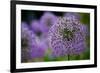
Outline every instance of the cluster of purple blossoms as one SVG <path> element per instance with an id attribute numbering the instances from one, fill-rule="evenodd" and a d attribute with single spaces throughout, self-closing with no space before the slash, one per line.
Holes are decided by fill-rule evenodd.
<path id="1" fill-rule="evenodd" d="M 44 56 L 45 54 L 45 49 L 46 47 L 44 43 L 46 42 L 42 41 L 40 42 L 37 36 L 36 35 L 30 28 L 26 23 L 22 23 L 21 26 L 21 43 L 22 47 L 21 51 L 23 52 L 21 52 L 22 62 L 26 61 L 24 62 L 31 60 L 31 59 L 40 58 Z"/>
<path id="2" fill-rule="evenodd" d="M 57 18 L 57 20 L 54 24 L 50 29 L 48 33 L 49 46 L 51 47 L 52 51 L 52 53 L 53 57 L 57 57 L 71 55 L 77 54 L 78 55 L 82 53 L 86 48 L 86 39 L 85 41 L 87 32 L 87 26 L 86 26 L 82 24 L 81 24 L 80 20 L 80 16 L 76 13 L 67 13 L 62 17 Z"/>
<path id="3" fill-rule="evenodd" d="M 41 24 L 44 25 L 49 31 L 50 28 L 55 22 L 57 18 L 57 16 L 56 16 L 50 12 L 45 12 L 41 18 L 40 21 Z"/>
<path id="4" fill-rule="evenodd" d="M 24 22 L 22 22 L 21 27 L 21 49 L 22 47 L 21 52 L 21 56 L 22 62 L 26 61 L 31 58 L 30 55 L 30 46 L 37 44 L 36 43 L 35 41 L 35 37 L 34 33 L 30 30 L 28 25 Z"/>
<path id="5" fill-rule="evenodd" d="M 36 58 L 43 58 L 45 55 L 46 50 L 48 47 L 48 43 L 47 42 L 49 41 L 46 40 L 47 34 L 50 28 L 53 24 L 54 22 L 54 18 L 56 21 L 56 15 L 55 17 L 52 13 L 48 12 L 45 12 L 41 18 L 39 19 L 41 20 L 32 20 L 30 24 L 31 25 L 24 23 L 26 22 L 22 22 L 21 27 L 21 45 L 22 47 L 21 52 L 21 56 L 22 62 L 24 62 L 28 61 L 32 59 L 32 60 Z"/>

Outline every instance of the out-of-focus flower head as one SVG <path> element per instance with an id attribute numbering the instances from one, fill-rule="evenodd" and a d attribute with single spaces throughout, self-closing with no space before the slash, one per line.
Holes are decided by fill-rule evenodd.
<path id="1" fill-rule="evenodd" d="M 43 25 L 45 24 L 41 24 L 39 20 L 33 20 L 31 23 L 31 27 L 33 31 L 36 35 L 36 36 L 40 37 L 46 34 L 47 30 L 47 28 Z"/>
<path id="2" fill-rule="evenodd" d="M 37 45 L 33 46 L 31 46 L 30 54 L 31 58 L 35 59 L 36 58 L 43 58 L 45 55 L 46 50 L 48 46 L 46 45 L 45 41 L 37 41 Z"/>
<path id="3" fill-rule="evenodd" d="M 49 31 L 50 28 L 55 22 L 57 18 L 53 13 L 49 12 L 45 12 L 41 17 L 40 19 L 40 23 L 44 25 L 45 25 L 45 26 Z"/>
<path id="4" fill-rule="evenodd" d="M 37 58 L 41 58 L 44 57 L 45 53 L 46 48 L 47 50 L 46 40 L 42 39 L 39 39 L 41 38 L 36 35 L 38 34 L 36 34 L 39 29 L 35 29 L 40 27 L 36 26 L 32 27 L 35 28 L 33 30 L 35 31 L 32 31 L 30 27 L 25 23 L 23 22 L 21 25 L 21 32 L 22 38 L 21 36 L 22 44 L 22 60 L 24 61 L 25 60 L 29 60 Z"/>
<path id="5" fill-rule="evenodd" d="M 21 27 L 21 37 L 22 39 L 26 39 L 28 44 L 30 44 L 28 45 L 36 44 L 35 40 L 36 36 L 32 30 L 30 29 L 29 25 L 24 22 L 22 22 Z"/>
<path id="6" fill-rule="evenodd" d="M 26 61 L 30 59 L 30 51 L 29 53 L 30 49 L 30 46 L 32 46 L 36 45 L 35 36 L 35 35 L 30 29 L 28 25 L 29 24 L 27 24 L 24 22 L 22 22 L 21 27 L 21 49 L 22 47 L 21 51 L 23 51 L 21 53 L 22 61 Z"/>

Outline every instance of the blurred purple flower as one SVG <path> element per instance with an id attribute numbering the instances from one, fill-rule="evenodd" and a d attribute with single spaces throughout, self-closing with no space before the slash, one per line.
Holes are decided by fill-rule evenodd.
<path id="1" fill-rule="evenodd" d="M 33 20 L 31 23 L 31 27 L 33 31 L 36 35 L 36 36 L 40 37 L 44 36 L 47 32 L 47 28 L 43 25 L 45 24 L 41 24 L 40 21 L 36 20 Z"/>
<path id="2" fill-rule="evenodd" d="M 21 27 L 21 49 L 22 47 L 21 52 L 21 56 L 22 62 L 27 61 L 31 58 L 30 55 L 30 46 L 32 46 L 36 45 L 35 36 L 35 35 L 30 29 L 28 25 L 29 24 L 27 24 L 24 22 L 22 22 Z"/>
<path id="3" fill-rule="evenodd" d="M 46 43 L 47 43 L 46 40 L 45 38 L 45 40 L 43 39 L 42 39 L 36 35 L 35 35 L 38 30 L 35 28 L 39 28 L 40 27 L 36 26 L 35 25 L 34 30 L 36 30 L 36 32 L 31 30 L 31 29 L 27 24 L 23 22 L 21 25 L 21 33 L 22 37 L 21 35 L 22 45 L 22 60 L 25 61 L 37 58 L 41 58 L 44 57 L 45 53 L 45 51 L 48 47 Z"/>
<path id="4" fill-rule="evenodd" d="M 59 17 L 56 22 L 55 25 L 53 25 L 50 29 L 48 34 L 49 44 L 50 45 L 52 49 L 52 53 L 54 57 L 65 56 L 65 55 L 74 54 L 79 54 L 83 52 L 84 52 L 84 51 L 86 47 L 85 39 L 86 37 L 85 35 L 87 34 L 84 32 L 86 32 L 81 23 L 79 24 L 75 24 L 76 21 L 73 21 L 77 19 L 77 21 L 79 21 L 78 17 L 74 16 L 76 14 L 72 15 L 72 13 L 70 18 L 70 14 L 69 16 L 70 13 L 68 13 L 68 17 L 64 16 L 65 17 Z"/>
<path id="5" fill-rule="evenodd" d="M 55 22 L 57 18 L 53 13 L 49 12 L 45 12 L 41 18 L 40 19 L 40 23 L 44 25 L 44 27 L 48 28 L 46 29 L 49 30 L 50 28 Z"/>
<path id="6" fill-rule="evenodd" d="M 45 54 L 47 47 L 46 43 L 43 41 L 39 41 L 38 40 L 37 45 L 33 46 L 31 46 L 30 54 L 32 59 L 38 58 L 42 58 L 46 55 Z"/>
<path id="7" fill-rule="evenodd" d="M 22 22 L 21 27 L 21 37 L 22 39 L 26 39 L 28 44 L 28 45 L 32 45 L 36 44 L 36 40 L 35 42 L 36 36 L 32 30 L 30 29 L 29 25 L 24 22 Z"/>

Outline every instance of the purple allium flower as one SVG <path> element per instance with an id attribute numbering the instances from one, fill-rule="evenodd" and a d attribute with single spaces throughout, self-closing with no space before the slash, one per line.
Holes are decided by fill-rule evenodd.
<path id="1" fill-rule="evenodd" d="M 42 26 L 38 20 L 33 20 L 31 23 L 31 27 L 34 32 L 36 33 L 40 31 L 43 32 L 43 26 L 42 28 L 43 24 Z"/>
<path id="2" fill-rule="evenodd" d="M 30 53 L 31 57 L 31 58 L 35 59 L 36 58 L 43 58 L 45 55 L 45 51 L 46 53 L 47 46 L 44 41 L 40 41 L 36 44 L 38 45 L 32 46 L 31 47 Z"/>
<path id="3" fill-rule="evenodd" d="M 49 12 L 45 12 L 41 18 L 40 19 L 40 23 L 44 25 L 45 25 L 45 26 L 47 29 L 48 31 L 50 28 L 55 22 L 57 18 L 53 13 Z"/>
<path id="4" fill-rule="evenodd" d="M 47 34 L 47 30 L 48 30 L 46 26 L 45 25 L 40 23 L 41 22 L 37 20 L 33 20 L 31 23 L 31 27 L 33 31 L 36 35 L 36 36 L 41 37 Z"/>
<path id="5" fill-rule="evenodd" d="M 25 23 L 22 23 L 21 26 L 21 32 L 22 38 L 21 36 L 22 44 L 22 60 L 25 61 L 37 58 L 41 58 L 44 57 L 45 53 L 45 50 L 49 47 L 45 44 L 47 44 L 46 39 L 44 41 L 43 37 L 42 39 L 36 35 L 35 36 L 36 32 L 34 32 L 30 29 L 32 28 L 28 28 L 30 27 Z M 34 29 L 36 27 L 35 25 Z M 38 27 L 37 26 L 37 28 L 38 28 Z M 36 29 L 36 31 L 37 31 L 37 30 Z"/>
<path id="6" fill-rule="evenodd" d="M 76 16 L 75 16 L 71 14 L 71 18 L 69 14 L 68 13 L 68 17 L 64 16 L 65 17 L 59 17 L 56 22 L 50 29 L 48 34 L 49 44 L 52 49 L 52 53 L 54 57 L 64 56 L 66 55 L 75 54 L 79 54 L 83 52 L 84 52 L 85 48 L 86 50 L 85 36 L 86 38 L 85 33 L 85 29 L 84 29 L 82 24 L 80 23 L 79 25 L 74 22 L 77 22 L 73 20 L 75 20 L 79 21 Z"/>
<path id="7" fill-rule="evenodd" d="M 21 37 L 22 39 L 26 39 L 28 44 L 29 45 L 31 45 L 34 44 L 32 45 L 36 44 L 35 38 L 36 40 L 35 36 L 36 38 L 36 36 L 32 30 L 31 30 L 27 24 L 23 22 L 21 25 Z"/>
<path id="8" fill-rule="evenodd" d="M 30 46 L 32 46 L 36 45 L 35 36 L 35 35 L 30 29 L 28 25 L 24 22 L 22 22 L 21 27 L 21 49 L 22 47 L 21 52 L 22 62 L 27 61 L 30 59 Z"/>

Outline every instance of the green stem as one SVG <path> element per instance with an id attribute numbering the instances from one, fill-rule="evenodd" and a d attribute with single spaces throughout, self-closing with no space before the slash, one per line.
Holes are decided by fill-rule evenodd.
<path id="1" fill-rule="evenodd" d="M 68 53 L 68 62 L 70 59 L 70 55 Z"/>

